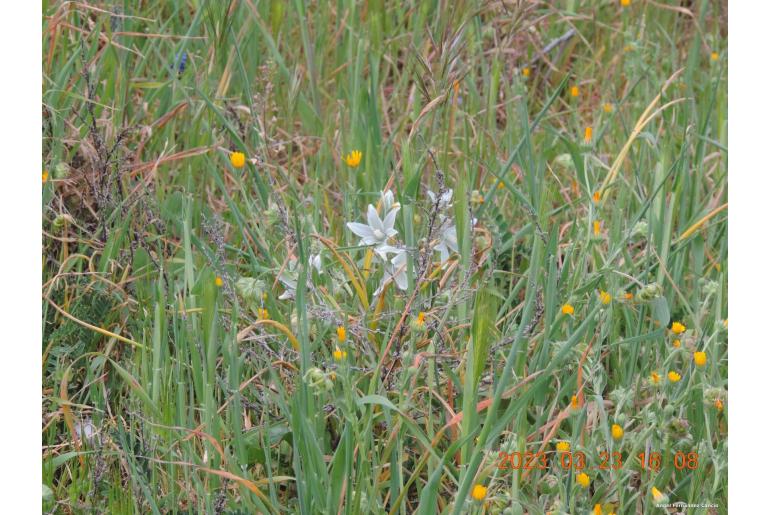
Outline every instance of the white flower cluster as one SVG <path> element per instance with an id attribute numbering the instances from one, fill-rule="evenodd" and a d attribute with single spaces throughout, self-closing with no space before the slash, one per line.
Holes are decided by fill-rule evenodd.
<path id="1" fill-rule="evenodd" d="M 400 290 L 407 290 L 407 256 L 406 251 L 403 247 L 393 246 L 388 242 L 399 233 L 395 228 L 396 217 L 400 209 L 400 205 L 394 201 L 394 194 L 389 190 L 381 193 L 381 204 L 384 217 L 380 218 L 376 208 L 372 204 L 368 204 L 367 215 L 367 224 L 352 222 L 347 223 L 347 227 L 355 234 L 361 238 L 360 244 L 373 247 L 374 254 L 384 263 L 384 276 L 374 295 L 379 295 L 387 284 L 393 281 Z M 447 261 L 451 253 L 458 251 L 456 227 L 452 219 L 439 212 L 439 223 L 436 231 L 439 236 L 438 243 L 434 246 L 434 250 L 440 253 L 442 264 Z M 432 208 L 438 201 L 438 209 L 441 213 L 451 207 L 453 191 L 450 189 L 437 198 L 433 192 L 428 191 Z"/>
<path id="2" fill-rule="evenodd" d="M 393 246 L 388 243 L 390 239 L 397 235 L 398 231 L 394 228 L 396 217 L 400 209 L 400 205 L 394 201 L 394 194 L 389 190 L 381 193 L 381 203 L 385 216 L 381 219 L 375 207 L 370 203 L 367 212 L 367 224 L 352 222 L 347 223 L 347 227 L 355 234 L 361 238 L 360 245 L 372 246 L 375 253 L 384 264 L 384 276 L 374 296 L 379 295 L 387 284 L 394 281 L 400 290 L 407 290 L 407 255 L 405 249 Z"/>

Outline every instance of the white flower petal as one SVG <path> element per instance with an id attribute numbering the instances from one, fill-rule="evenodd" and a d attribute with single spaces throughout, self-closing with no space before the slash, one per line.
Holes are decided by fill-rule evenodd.
<path id="1" fill-rule="evenodd" d="M 386 232 L 382 221 L 379 217 L 373 205 L 369 204 L 367 214 L 367 218 L 369 226 L 372 231 L 380 230 L 383 234 Z"/>
<path id="2" fill-rule="evenodd" d="M 355 222 L 350 222 L 346 224 L 349 229 L 355 234 L 360 237 L 364 238 L 373 236 L 373 232 L 372 228 L 367 225 Z"/>
<path id="3" fill-rule="evenodd" d="M 397 209 L 393 209 L 387 213 L 383 222 L 384 232 L 389 233 L 394 230 L 396 216 L 399 210 Z M 393 236 L 390 233 L 389 236 Z"/>
<path id="4" fill-rule="evenodd" d="M 381 200 L 384 211 L 390 211 L 393 205 L 394 201 L 394 195 L 392 191 L 388 190 L 381 194 Z"/>

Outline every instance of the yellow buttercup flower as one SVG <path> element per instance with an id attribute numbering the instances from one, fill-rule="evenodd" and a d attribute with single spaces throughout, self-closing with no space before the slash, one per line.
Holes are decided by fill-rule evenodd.
<path id="1" fill-rule="evenodd" d="M 585 129 L 584 134 L 584 140 L 586 143 L 590 143 L 592 139 L 592 127 L 588 125 Z"/>
<path id="2" fill-rule="evenodd" d="M 672 343 L 672 345 L 676 348 L 680 348 L 681 344 L 681 340 L 679 339 L 674 339 Z"/>
<path id="3" fill-rule="evenodd" d="M 505 185 L 503 181 L 500 181 L 497 186 L 497 189 L 500 190 L 504 189 L 505 187 Z"/>
<path id="4" fill-rule="evenodd" d="M 634 295 L 630 292 L 625 292 L 624 295 L 624 299 L 628 301 L 634 300 L 633 299 Z"/>
<path id="5" fill-rule="evenodd" d="M 714 402 L 714 406 L 718 411 L 722 411 L 723 409 L 723 404 L 722 400 L 718 399 L 717 398 Z"/>
<path id="6" fill-rule="evenodd" d="M 600 202 L 601 198 L 601 194 L 599 191 L 595 191 L 597 192 L 594 192 L 592 198 L 594 203 L 598 204 Z"/>
<path id="7" fill-rule="evenodd" d="M 678 373 L 674 371 L 669 371 L 668 376 L 668 380 L 673 383 L 675 383 L 681 380 L 681 375 Z"/>
<path id="8" fill-rule="evenodd" d="M 620 3 L 622 7 L 626 7 L 630 6 L 631 2 L 631 0 L 620 0 Z"/>
<path id="9" fill-rule="evenodd" d="M 565 441 L 559 441 L 556 445 L 556 450 L 559 452 L 568 452 L 570 449 L 570 443 Z"/>
<path id="10" fill-rule="evenodd" d="M 574 308 L 572 305 L 568 304 L 564 304 L 561 309 L 562 314 L 571 315 L 575 314 L 574 313 Z"/>
<path id="11" fill-rule="evenodd" d="M 698 351 L 693 354 L 693 359 L 696 366 L 701 367 L 705 366 L 705 365 L 707 361 L 707 357 L 706 353 L 702 351 Z"/>
<path id="12" fill-rule="evenodd" d="M 336 330 L 338 342 L 344 342 L 346 339 L 346 330 L 344 326 L 340 325 L 341 326 L 338 326 Z"/>
<path id="13" fill-rule="evenodd" d="M 652 496 L 655 501 L 659 501 L 663 499 L 664 498 L 664 494 L 657 489 L 656 487 L 652 487 L 651 492 Z"/>
<path id="14" fill-rule="evenodd" d="M 599 293 L 600 302 L 601 300 L 602 304 L 607 305 L 611 302 L 611 295 L 607 292 L 603 290 Z"/>
<path id="15" fill-rule="evenodd" d="M 230 156 L 230 161 L 233 167 L 239 169 L 245 167 L 246 158 L 244 153 L 240 152 L 233 152 Z"/>
<path id="16" fill-rule="evenodd" d="M 425 313 L 422 311 L 421 310 L 418 314 L 417 319 L 416 321 L 418 325 L 424 325 L 425 317 Z"/>
<path id="17" fill-rule="evenodd" d="M 529 67 L 524 67 L 522 70 L 522 74 L 524 78 L 528 78 L 530 75 L 531 71 Z"/>
<path id="18" fill-rule="evenodd" d="M 593 223 L 593 232 L 595 236 L 599 236 L 601 232 L 601 222 L 598 220 L 594 220 Z"/>
<path id="19" fill-rule="evenodd" d="M 44 185 L 47 181 L 49 176 L 49 172 L 47 170 L 43 170 L 42 173 L 42 182 Z"/>
<path id="20" fill-rule="evenodd" d="M 650 375 L 650 382 L 654 385 L 660 384 L 659 383 L 661 378 L 659 374 L 657 372 L 653 371 Z"/>
<path id="21" fill-rule="evenodd" d="M 617 424 L 613 424 L 611 428 L 611 432 L 612 436 L 615 440 L 619 440 L 623 437 L 624 433 L 624 432 L 623 428 L 619 425 Z"/>
<path id="22" fill-rule="evenodd" d="M 596 503 L 594 507 L 593 512 L 594 515 L 603 515 L 603 512 L 601 504 Z"/>
<path id="23" fill-rule="evenodd" d="M 673 323 L 671 327 L 671 331 L 675 334 L 680 334 L 685 332 L 686 330 L 686 326 L 680 322 L 679 323 L 678 321 Z"/>
<path id="24" fill-rule="evenodd" d="M 342 351 L 339 347 L 335 347 L 335 349 L 333 352 L 333 356 L 336 361 L 340 361 L 346 358 L 347 356 L 347 352 L 343 350 Z"/>
<path id="25" fill-rule="evenodd" d="M 223 285 L 223 281 L 222 277 L 218 276 L 215 279 L 215 285 L 218 287 L 222 287 Z"/>
<path id="26" fill-rule="evenodd" d="M 361 161 L 362 157 L 362 152 L 358 150 L 355 150 L 350 152 L 347 156 L 343 157 L 345 162 L 349 167 L 354 168 L 358 167 Z"/>
<path id="27" fill-rule="evenodd" d="M 258 316 L 259 320 L 267 320 L 270 318 L 268 312 L 266 308 L 260 308 L 257 310 Z"/>
<path id="28" fill-rule="evenodd" d="M 571 406 L 574 408 L 578 408 L 579 406 L 579 404 L 578 399 L 576 395 L 573 395 L 571 398 Z"/>
<path id="29" fill-rule="evenodd" d="M 713 52 L 712 52 L 710 56 L 712 61 L 717 61 L 719 58 L 719 54 L 715 51 Z"/>
<path id="30" fill-rule="evenodd" d="M 582 487 L 587 489 L 590 484 L 590 477 L 585 473 L 581 473 L 576 476 L 576 482 Z"/>
<path id="31" fill-rule="evenodd" d="M 577 86 L 572 86 L 570 90 L 570 95 L 574 98 L 579 96 L 580 92 L 579 87 Z"/>
<path id="32" fill-rule="evenodd" d="M 475 484 L 472 490 L 471 495 L 474 500 L 481 501 L 486 497 L 487 493 L 487 487 L 480 484 Z"/>
<path id="33" fill-rule="evenodd" d="M 614 108 L 613 104 L 609 103 L 604 103 L 603 108 L 604 112 L 609 114 L 613 112 Z"/>

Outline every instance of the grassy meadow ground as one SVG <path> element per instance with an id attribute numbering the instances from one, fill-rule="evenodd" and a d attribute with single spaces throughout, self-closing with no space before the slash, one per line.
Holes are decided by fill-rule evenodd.
<path id="1" fill-rule="evenodd" d="M 662 513 L 666 502 L 711 503 L 686 513 L 725 513 L 727 500 L 727 1 L 497 1 L 117 0 L 110 2 L 43 2 L 42 407 L 43 510 L 50 513 L 507 513 Z"/>

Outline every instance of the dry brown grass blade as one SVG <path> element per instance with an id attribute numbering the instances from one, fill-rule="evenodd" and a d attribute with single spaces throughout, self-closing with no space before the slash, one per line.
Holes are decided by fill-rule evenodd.
<path id="1" fill-rule="evenodd" d="M 531 374 L 502 394 L 501 398 L 505 399 L 509 398 L 516 390 L 522 387 L 535 378 L 544 372 L 541 370 Z M 464 419 L 464 412 L 460 412 L 453 416 L 442 429 L 442 432 L 449 428 L 458 424 Z M 493 400 L 491 397 L 477 403 L 476 408 L 476 412 L 479 413 L 485 410 L 492 404 Z"/>
<path id="2" fill-rule="evenodd" d="M 160 158 L 151 162 L 140 163 L 130 168 L 132 174 L 140 173 L 174 161 L 180 160 L 207 153 L 214 148 L 210 146 L 205 146 L 183 151 Z"/>
<path id="3" fill-rule="evenodd" d="M 127 343 L 140 348 L 145 348 L 144 345 L 130 339 L 80 320 L 67 312 L 50 299 L 47 295 L 43 295 L 43 298 L 57 310 L 61 314 L 70 320 L 88 329 L 106 336 L 114 338 L 125 343 Z"/>
<path id="4" fill-rule="evenodd" d="M 259 497 L 268 506 L 272 508 L 269 498 L 260 490 L 254 482 L 241 477 L 227 471 L 202 467 L 198 467 L 197 469 L 207 473 L 215 475 L 232 480 L 243 486 Z"/>
<path id="5" fill-rule="evenodd" d="M 337 251 L 336 246 L 332 241 L 319 235 L 312 235 L 327 247 L 341 265 L 356 291 L 360 301 L 365 310 L 367 310 L 369 306 L 368 299 L 363 284 L 363 280 L 358 273 L 358 270 L 353 263 L 348 261 Z"/>
<path id="6" fill-rule="evenodd" d="M 678 243 L 692 235 L 694 233 L 707 222 L 716 215 L 728 207 L 728 203 L 725 203 L 720 206 L 716 208 L 695 223 L 682 233 L 677 239 L 674 243 Z"/>
<path id="7" fill-rule="evenodd" d="M 295 351 L 300 352 L 300 346 L 296 337 L 288 327 L 274 320 L 265 319 L 256 321 L 237 333 L 237 342 L 243 342 L 250 331 L 261 325 L 267 325 L 277 329 L 286 335 Z"/>
<path id="8" fill-rule="evenodd" d="M 685 99 L 678 99 L 668 103 L 660 109 L 655 110 L 663 95 L 667 89 L 678 77 L 684 71 L 683 67 L 672 74 L 670 78 L 665 82 L 657 96 L 653 99 L 638 119 L 629 137 L 616 158 L 598 191 L 600 199 L 604 199 L 604 194 L 608 186 L 613 182 L 633 143 L 646 125 L 660 113 L 664 109 L 684 100 Z"/>

